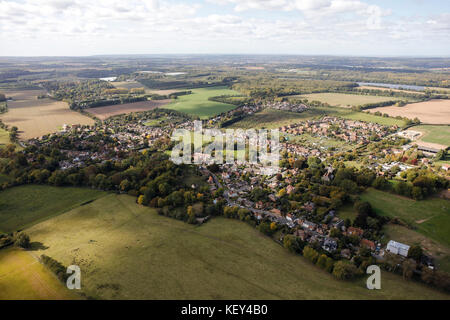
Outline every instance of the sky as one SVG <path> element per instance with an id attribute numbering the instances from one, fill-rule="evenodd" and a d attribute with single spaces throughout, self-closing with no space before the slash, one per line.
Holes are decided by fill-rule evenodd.
<path id="1" fill-rule="evenodd" d="M 304 54 L 366 56 L 450 56 L 450 0 L 241 0 L 0 0 L 0 56 L 79 56 L 105 54 Z"/>

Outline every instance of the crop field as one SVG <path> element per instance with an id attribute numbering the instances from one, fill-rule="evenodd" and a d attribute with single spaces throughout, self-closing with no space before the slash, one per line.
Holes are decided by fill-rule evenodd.
<path id="1" fill-rule="evenodd" d="M 380 102 L 398 100 L 402 100 L 402 98 L 394 97 L 389 97 L 370 95 L 351 94 L 337 93 L 332 93 L 328 92 L 324 93 L 305 94 L 298 97 L 309 99 L 307 101 L 319 101 L 323 103 L 327 103 L 332 106 L 346 107 L 350 107 L 355 106 L 372 103 L 376 103 Z M 404 101 L 407 98 L 403 98 Z"/>
<path id="2" fill-rule="evenodd" d="M 414 131 L 419 131 L 423 133 L 419 140 L 425 142 L 438 144 L 446 146 L 450 146 L 450 126 L 442 126 L 422 125 L 418 125 L 420 126 L 415 126 L 410 129 Z"/>
<path id="3" fill-rule="evenodd" d="M 386 113 L 393 117 L 399 116 L 406 117 L 412 119 L 417 117 L 422 123 L 433 124 L 450 124 L 450 100 L 442 99 L 435 99 L 429 101 L 414 103 L 410 103 L 402 107 L 391 106 L 375 108 L 368 110 L 372 113 L 379 111 L 379 112 Z"/>
<path id="4" fill-rule="evenodd" d="M 0 128 L 0 147 L 4 146 L 11 143 L 9 137 L 9 132 L 4 129 Z"/>
<path id="5" fill-rule="evenodd" d="M 405 126 L 405 121 L 393 118 L 378 116 L 363 112 L 358 112 L 343 108 L 329 107 L 315 107 L 300 113 L 284 111 L 267 108 L 261 111 L 243 119 L 231 125 L 229 128 L 241 128 L 245 129 L 256 128 L 262 128 L 271 129 L 316 118 L 327 115 L 340 117 L 353 120 L 357 120 L 376 123 L 389 126 L 392 125 Z"/>
<path id="6" fill-rule="evenodd" d="M 14 99 L 8 102 L 8 112 L 0 115 L 1 120 L 10 127 L 17 126 L 19 130 L 20 138 L 25 140 L 58 131 L 64 124 L 73 124 L 94 125 L 94 120 L 77 112 L 70 110 L 66 102 L 56 101 L 48 98 L 42 99 L 37 99 L 38 95 L 45 93 L 43 90 L 23 90 L 19 91 L 5 91 L 6 95 Z"/>
<path id="7" fill-rule="evenodd" d="M 59 187 L 55 187 L 40 185 L 25 185 L 0 191 L 0 232 L 12 232 L 29 226 L 76 207 L 84 203 L 98 198 L 107 194 L 104 192 L 85 188 Z"/>
<path id="8" fill-rule="evenodd" d="M 165 108 L 175 110 L 192 115 L 198 116 L 202 119 L 206 119 L 210 117 L 236 108 L 236 106 L 229 104 L 211 101 L 207 98 L 224 95 L 235 95 L 239 94 L 237 91 L 231 90 L 225 87 L 212 87 L 206 88 L 192 89 L 192 94 L 180 96 Z"/>
<path id="9" fill-rule="evenodd" d="M 446 246 L 450 246 L 450 201 L 439 198 L 431 198 L 424 200 L 418 201 L 374 189 L 370 189 L 361 195 L 362 200 L 370 202 L 372 206 L 377 214 L 392 217 L 397 217 L 411 225 L 417 228 L 418 232 Z"/>
<path id="10" fill-rule="evenodd" d="M 383 87 L 372 86 L 364 85 L 366 86 L 360 86 L 355 88 L 360 90 L 364 89 L 375 90 L 386 91 L 401 92 L 408 93 L 421 94 L 425 94 L 425 92 L 424 91 L 420 91 L 408 90 L 398 89 Z"/>
<path id="11" fill-rule="evenodd" d="M 129 113 L 136 112 L 141 112 L 150 110 L 167 105 L 171 100 L 149 100 L 147 101 L 142 101 L 124 104 L 115 105 L 99 107 L 85 109 L 85 111 L 101 120 L 104 120 L 112 116 Z"/>
<path id="12" fill-rule="evenodd" d="M 87 297 L 113 299 L 329 299 L 450 299 L 448 295 L 414 282 L 402 280 L 400 276 L 383 272 L 383 286 L 381 290 L 366 290 L 364 279 L 353 282 L 338 281 L 329 274 L 312 265 L 302 257 L 291 254 L 275 242 L 243 222 L 216 217 L 202 226 L 193 226 L 177 220 L 158 215 L 153 209 L 137 205 L 133 196 L 111 194 L 93 202 L 38 224 L 26 230 L 32 240 L 40 242 L 44 246 L 35 254 L 46 254 L 66 265 L 74 263 L 79 265 L 83 273 L 82 291 Z"/>
<path id="13" fill-rule="evenodd" d="M 58 280 L 53 273 L 44 266 L 29 252 L 14 248 L 0 250 L 0 300 L 12 300 L 16 299 L 23 300 L 46 300 L 44 299 L 57 300 L 79 299 L 82 298 L 65 287 L 63 283 Z"/>

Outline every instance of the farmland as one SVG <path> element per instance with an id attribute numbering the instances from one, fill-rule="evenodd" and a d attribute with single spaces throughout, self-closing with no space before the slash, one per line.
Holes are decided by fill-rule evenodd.
<path id="1" fill-rule="evenodd" d="M 70 291 L 44 266 L 29 252 L 18 249 L 10 248 L 12 249 L 4 249 L 0 250 L 0 300 L 10 300 L 15 299 L 26 300 L 30 299 L 35 300 L 51 299 L 52 300 L 75 299 L 81 299 L 76 293 Z"/>
<path id="2" fill-rule="evenodd" d="M 446 246 L 450 246 L 450 202 L 446 200 L 438 198 L 434 198 L 418 201 L 374 189 L 370 189 L 361 195 L 362 200 L 367 201 L 371 204 L 377 214 L 392 217 L 397 217 L 409 224 L 417 228 L 417 231 L 430 238 Z"/>
<path id="3" fill-rule="evenodd" d="M 0 232 L 12 232 L 27 227 L 61 213 L 67 211 L 84 203 L 98 198 L 106 194 L 105 192 L 93 190 L 85 188 L 62 188 L 38 185 L 26 185 L 5 190 L 0 192 Z"/>
<path id="4" fill-rule="evenodd" d="M 393 117 L 399 116 L 406 117 L 412 119 L 416 117 L 423 123 L 432 124 L 450 124 L 450 100 L 438 99 L 416 103 L 411 103 L 401 107 L 392 106 L 375 108 L 368 110 L 372 113 L 379 111 L 379 112 L 386 113 Z"/>
<path id="5" fill-rule="evenodd" d="M 8 112 L 0 115 L 0 119 L 9 126 L 18 126 L 21 139 L 29 139 L 35 137 L 39 137 L 46 134 L 58 131 L 64 124 L 83 124 L 90 125 L 94 124 L 94 120 L 77 112 L 70 110 L 66 102 L 57 101 L 47 98 L 41 99 L 37 99 L 38 95 L 45 93 L 43 90 L 24 90 L 20 91 L 5 91 L 6 95 L 14 99 L 8 102 Z"/>
<path id="6" fill-rule="evenodd" d="M 106 106 L 101 107 L 89 108 L 85 109 L 85 111 L 99 119 L 104 120 L 112 116 L 128 113 L 135 112 L 139 112 L 151 110 L 160 107 L 164 106 L 168 104 L 170 100 L 149 100 L 147 101 L 143 101 L 131 103 Z"/>
<path id="7" fill-rule="evenodd" d="M 393 118 L 392 118 L 373 115 L 365 112 L 358 112 L 343 108 L 327 107 L 314 107 L 301 113 L 297 113 L 267 108 L 261 111 L 243 119 L 233 124 L 230 128 L 242 128 L 246 129 L 251 128 L 265 128 L 270 129 L 303 121 L 326 115 L 337 116 L 348 119 L 377 123 L 383 125 L 392 125 L 405 126 L 405 121 Z"/>
<path id="8" fill-rule="evenodd" d="M 188 95 L 180 96 L 170 104 L 166 106 L 166 108 L 175 110 L 195 116 L 199 116 L 202 120 L 218 114 L 234 109 L 234 105 L 217 102 L 208 100 L 207 98 L 224 95 L 238 95 L 238 92 L 228 89 L 225 87 L 212 87 L 208 88 L 191 89 L 192 93 Z"/>
<path id="9" fill-rule="evenodd" d="M 418 125 L 420 126 L 415 126 L 410 129 L 414 131 L 419 131 L 424 134 L 420 137 L 420 140 L 425 142 L 438 144 L 448 146 L 450 146 L 450 126 L 442 126 L 422 125 Z"/>
<path id="10" fill-rule="evenodd" d="M 308 101 L 319 101 L 323 103 L 327 103 L 332 106 L 347 107 L 362 105 L 366 104 L 397 100 L 401 100 L 400 98 L 369 95 L 353 94 L 333 93 L 327 92 L 325 93 L 318 93 L 301 95 L 300 97 L 308 99 Z"/>
<path id="11" fill-rule="evenodd" d="M 155 299 L 409 299 L 449 299 L 447 295 L 413 282 L 407 282 L 395 275 L 383 272 L 383 289 L 371 291 L 366 289 L 364 279 L 353 282 L 338 281 L 329 274 L 318 269 L 301 257 L 292 254 L 244 223 L 217 217 L 202 226 L 197 227 L 172 219 L 157 215 L 153 209 L 138 206 L 133 197 L 111 194 L 96 201 L 34 226 L 27 230 L 33 241 L 40 241 L 48 249 L 36 251 L 37 255 L 44 253 L 67 265 L 73 262 L 79 265 L 83 273 L 83 294 L 94 298 Z"/>

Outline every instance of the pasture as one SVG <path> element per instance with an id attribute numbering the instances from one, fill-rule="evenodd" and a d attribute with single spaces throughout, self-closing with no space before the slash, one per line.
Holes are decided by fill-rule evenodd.
<path id="1" fill-rule="evenodd" d="M 420 126 L 415 126 L 410 129 L 414 131 L 419 131 L 424 134 L 420 137 L 420 141 L 438 144 L 445 146 L 450 146 L 450 126 L 442 126 L 422 125 L 418 125 Z"/>
<path id="2" fill-rule="evenodd" d="M 71 124 L 94 125 L 94 120 L 80 113 L 70 110 L 66 102 L 57 101 L 47 98 L 37 100 L 37 96 L 45 93 L 45 90 L 28 90 L 12 91 L 4 91 L 8 97 L 12 97 L 13 101 L 8 101 L 8 112 L 0 115 L 1 120 L 10 127 L 17 126 L 19 130 L 19 138 L 25 140 L 32 138 L 59 131 L 63 124 Z"/>
<path id="3" fill-rule="evenodd" d="M 323 103 L 327 103 L 332 106 L 345 107 L 349 107 L 373 103 L 397 100 L 405 100 L 406 98 L 402 99 L 397 97 L 390 97 L 370 95 L 352 94 L 336 93 L 324 92 L 326 93 L 321 93 L 305 94 L 298 97 L 305 98 L 309 101 L 319 101 Z"/>
<path id="4" fill-rule="evenodd" d="M 417 117 L 422 123 L 431 124 L 450 124 L 450 100 L 442 99 L 429 100 L 429 101 L 414 103 L 409 103 L 402 107 L 391 106 L 375 108 L 367 110 L 372 113 L 378 112 L 385 113 L 392 117 L 400 116 L 412 119 Z"/>
<path id="5" fill-rule="evenodd" d="M 361 195 L 361 199 L 370 203 L 377 214 L 390 217 L 397 217 L 409 224 L 417 228 L 418 232 L 446 246 L 450 246 L 450 201 L 439 198 L 431 198 L 419 201 L 414 200 L 393 194 L 370 188 Z"/>
<path id="6" fill-rule="evenodd" d="M 448 295 L 411 281 L 405 281 L 399 276 L 383 272 L 383 286 L 381 290 L 366 290 L 365 279 L 352 282 L 338 281 L 329 274 L 312 265 L 302 257 L 292 254 L 275 242 L 243 222 L 216 217 L 202 226 L 195 226 L 156 214 L 153 209 L 137 205 L 133 196 L 110 194 L 91 203 L 45 221 L 26 230 L 33 241 L 40 241 L 44 247 L 35 253 L 48 255 L 65 264 L 74 263 L 80 266 L 83 275 L 82 288 L 83 294 L 89 297 L 109 299 L 449 299 Z"/>
<path id="7" fill-rule="evenodd" d="M 147 101 L 142 101 L 124 104 L 106 106 L 91 108 L 84 109 L 85 111 L 99 119 L 104 120 L 110 117 L 117 115 L 130 113 L 135 112 L 139 112 L 148 111 L 157 108 L 162 107 L 168 104 L 170 100 L 149 100 Z"/>
<path id="8" fill-rule="evenodd" d="M 256 128 L 262 128 L 271 129 L 316 118 L 327 115 L 340 117 L 352 120 L 356 120 L 376 123 L 388 126 L 394 125 L 403 126 L 405 125 L 405 121 L 387 117 L 377 116 L 369 113 L 353 111 L 349 109 L 332 107 L 314 107 L 301 113 L 291 112 L 267 108 L 259 112 L 245 118 L 231 125 L 229 128 L 241 128 L 245 129 Z"/>
<path id="9" fill-rule="evenodd" d="M 43 265 L 29 252 L 16 248 L 0 249 L 0 300 L 72 300 L 82 298 L 74 292 L 67 289 L 63 283 L 58 280 L 54 274 Z"/>
<path id="10" fill-rule="evenodd" d="M 206 119 L 216 115 L 236 108 L 236 106 L 229 104 L 211 101 L 207 98 L 224 95 L 238 95 L 238 91 L 231 90 L 225 87 L 211 87 L 205 88 L 192 89 L 192 94 L 180 96 L 164 108 L 171 109 L 199 117 L 202 119 Z"/>
<path id="11" fill-rule="evenodd" d="M 56 187 L 41 185 L 25 185 L 0 191 L 0 232 L 11 232 L 25 228 L 76 207 L 84 203 L 98 198 L 107 194 L 104 192 L 85 188 L 61 187 Z"/>

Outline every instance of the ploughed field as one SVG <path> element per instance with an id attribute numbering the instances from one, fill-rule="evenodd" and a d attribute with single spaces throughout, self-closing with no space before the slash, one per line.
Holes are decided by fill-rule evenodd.
<path id="1" fill-rule="evenodd" d="M 156 108 L 165 106 L 171 101 L 166 99 L 167 100 L 154 100 L 142 101 L 124 104 L 105 106 L 85 109 L 85 111 L 96 117 L 101 120 L 104 120 L 110 117 L 117 115 L 135 112 L 141 112 L 155 109 Z"/>
<path id="2" fill-rule="evenodd" d="M 0 116 L 1 120 L 10 127 L 14 126 L 18 127 L 20 138 L 24 140 L 40 136 L 58 131 L 65 124 L 73 125 L 71 124 L 94 125 L 94 120 L 80 113 L 70 110 L 69 106 L 64 102 L 47 98 L 41 99 L 37 99 L 38 95 L 46 94 L 44 90 L 8 90 L 4 92 L 7 97 L 11 97 L 14 99 L 7 102 L 8 106 L 8 111 Z"/>
<path id="3" fill-rule="evenodd" d="M 316 299 L 449 299 L 448 295 L 412 281 L 405 281 L 399 276 L 382 271 L 382 290 L 366 290 L 364 279 L 353 282 L 340 281 L 313 265 L 302 257 L 291 253 L 272 240 L 241 221 L 215 218 L 201 226 L 193 226 L 177 220 L 158 215 L 153 209 L 137 205 L 135 198 L 127 195 L 108 194 L 94 201 L 48 219 L 25 229 L 33 243 L 40 243 L 32 253 L 37 256 L 45 254 L 66 265 L 75 264 L 80 266 L 82 274 L 82 294 L 88 297 L 112 299 Z M 15 290 L 15 286 L 9 286 L 4 290 Z M 32 267 L 24 264 L 24 271 Z M 32 190 L 21 189 L 22 194 Z M 49 188 L 49 193 L 55 192 Z M 17 201 L 23 201 L 18 196 Z"/>
<path id="4" fill-rule="evenodd" d="M 446 99 L 435 99 L 429 101 L 414 103 L 410 103 L 402 107 L 391 106 L 369 109 L 370 113 L 374 113 L 378 111 L 382 113 L 386 113 L 392 117 L 400 116 L 405 117 L 412 119 L 417 117 L 422 123 L 433 124 L 450 124 L 450 100 Z"/>

